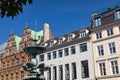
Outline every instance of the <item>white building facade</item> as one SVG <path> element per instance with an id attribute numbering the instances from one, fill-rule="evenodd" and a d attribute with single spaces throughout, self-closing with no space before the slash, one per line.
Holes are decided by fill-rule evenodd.
<path id="1" fill-rule="evenodd" d="M 36 56 L 37 60 L 38 58 L 39 64 L 43 63 L 51 68 L 44 72 L 44 76 L 46 77 L 46 80 L 95 80 L 94 73 L 93 59 L 92 48 L 92 42 L 91 42 L 88 29 L 86 28 L 87 29 L 83 29 L 67 34 L 64 35 L 47 41 L 48 42 L 42 43 L 43 48 L 44 47 L 46 47 L 46 52 Z"/>

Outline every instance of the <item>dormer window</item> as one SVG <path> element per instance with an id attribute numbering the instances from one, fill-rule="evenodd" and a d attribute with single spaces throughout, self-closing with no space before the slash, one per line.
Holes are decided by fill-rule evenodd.
<path id="1" fill-rule="evenodd" d="M 69 35 L 68 36 L 68 41 L 72 41 L 74 39 L 75 35 L 76 34 L 71 34 Z"/>
<path id="2" fill-rule="evenodd" d="M 52 47 L 54 45 L 54 41 L 51 41 L 50 43 L 50 47 Z"/>
<path id="3" fill-rule="evenodd" d="M 120 10 L 117 10 L 115 14 L 116 14 L 115 17 L 116 21 L 118 19 L 120 19 Z"/>
<path id="4" fill-rule="evenodd" d="M 60 37 L 58 41 L 58 44 L 62 44 L 65 40 L 65 37 Z"/>
<path id="5" fill-rule="evenodd" d="M 97 27 L 101 25 L 101 18 L 99 17 L 97 18 L 95 18 L 94 25 L 94 27 Z"/>
<path id="6" fill-rule="evenodd" d="M 83 31 L 79 33 L 80 37 L 81 39 L 81 37 L 85 37 L 86 35 L 86 31 Z"/>
<path id="7" fill-rule="evenodd" d="M 61 39 L 63 38 L 59 39 L 59 44 L 62 44 L 63 43 L 63 39 Z"/>
<path id="8" fill-rule="evenodd" d="M 44 43 L 39 46 L 44 47 L 45 47 L 49 44 L 46 43 Z"/>
<path id="9" fill-rule="evenodd" d="M 57 41 L 56 40 L 52 40 L 51 42 L 50 40 L 50 47 L 52 47 Z"/>

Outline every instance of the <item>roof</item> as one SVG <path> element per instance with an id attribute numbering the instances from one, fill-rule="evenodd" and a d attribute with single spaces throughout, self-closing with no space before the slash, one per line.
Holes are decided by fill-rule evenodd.
<path id="1" fill-rule="evenodd" d="M 19 37 L 15 35 L 14 37 L 15 37 L 16 48 L 18 51 L 19 47 L 19 43 L 21 42 L 21 37 Z"/>
<path id="2" fill-rule="evenodd" d="M 39 44 L 43 35 L 43 30 L 37 32 L 33 30 L 30 29 L 31 33 L 32 40 L 33 39 L 39 40 L 35 43 L 38 44 Z"/>

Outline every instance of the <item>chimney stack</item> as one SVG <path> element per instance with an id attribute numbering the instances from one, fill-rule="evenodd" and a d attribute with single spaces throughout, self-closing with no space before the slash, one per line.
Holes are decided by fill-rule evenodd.
<path id="1" fill-rule="evenodd" d="M 52 35 L 52 34 L 50 30 L 50 25 L 48 23 L 44 23 L 44 42 L 48 40 L 53 38 Z"/>

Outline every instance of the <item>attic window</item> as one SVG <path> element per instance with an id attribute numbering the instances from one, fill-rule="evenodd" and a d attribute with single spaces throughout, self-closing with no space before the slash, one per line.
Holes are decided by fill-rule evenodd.
<path id="1" fill-rule="evenodd" d="M 86 36 L 86 31 L 83 31 L 79 33 L 80 37 L 81 38 Z"/>
<path id="2" fill-rule="evenodd" d="M 57 41 L 56 40 L 52 40 L 51 42 L 50 40 L 50 47 L 52 47 Z"/>
<path id="3" fill-rule="evenodd" d="M 74 39 L 75 35 L 76 34 L 69 34 L 68 37 L 68 41 L 72 41 Z"/>
<path id="4" fill-rule="evenodd" d="M 97 18 L 95 18 L 94 21 L 94 27 L 97 27 L 101 25 L 101 18 L 99 17 Z"/>
<path id="5" fill-rule="evenodd" d="M 120 19 L 120 10 L 117 10 L 115 14 L 115 19 L 117 19 L 115 20 Z"/>
<path id="6" fill-rule="evenodd" d="M 58 41 L 59 43 L 57 44 L 62 44 L 64 42 L 65 38 L 66 37 L 60 37 Z"/>

